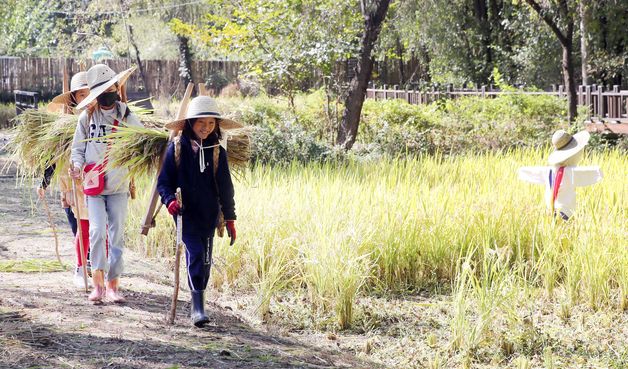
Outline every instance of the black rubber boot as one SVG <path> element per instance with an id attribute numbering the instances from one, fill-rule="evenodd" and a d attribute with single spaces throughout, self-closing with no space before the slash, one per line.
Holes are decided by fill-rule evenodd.
<path id="1" fill-rule="evenodd" d="M 204 290 L 200 290 L 198 291 L 191 291 L 191 304 L 192 302 L 191 311 L 191 319 L 193 324 L 197 327 L 202 327 L 209 322 L 209 318 L 205 313 L 204 305 L 205 306 Z"/>

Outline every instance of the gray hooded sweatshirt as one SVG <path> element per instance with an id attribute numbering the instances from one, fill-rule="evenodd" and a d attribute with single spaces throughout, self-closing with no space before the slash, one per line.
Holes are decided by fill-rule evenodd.
<path id="1" fill-rule="evenodd" d="M 132 126 L 141 127 L 143 126 L 138 118 L 135 114 L 131 113 L 123 120 L 127 107 L 125 103 L 117 102 L 115 107 L 110 110 L 95 109 L 90 122 L 86 110 L 80 114 L 77 126 L 74 135 L 71 152 L 71 160 L 75 167 L 93 163 L 102 163 L 104 159 L 107 148 L 107 143 L 97 139 L 111 133 L 115 119 L 119 121 L 119 126 Z M 126 177 L 128 172 L 126 168 L 118 167 L 116 168 L 109 168 L 105 173 L 105 188 L 101 195 L 109 195 L 128 191 L 128 181 Z"/>

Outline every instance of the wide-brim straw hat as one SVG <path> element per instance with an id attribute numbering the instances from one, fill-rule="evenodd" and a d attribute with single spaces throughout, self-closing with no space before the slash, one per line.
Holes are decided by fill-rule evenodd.
<path id="1" fill-rule="evenodd" d="M 87 72 L 78 72 L 71 78 L 70 87 L 70 91 L 61 94 L 56 96 L 52 99 L 51 104 L 55 104 L 69 106 L 73 105 L 74 102 L 72 97 L 72 93 L 84 89 L 89 89 L 87 78 Z"/>
<path id="2" fill-rule="evenodd" d="M 221 121 L 219 123 L 220 130 L 230 130 L 243 128 L 243 125 L 231 119 L 225 117 L 219 112 L 217 104 L 215 100 L 208 96 L 197 96 L 191 100 L 188 106 L 185 118 L 172 121 L 166 124 L 164 128 L 171 130 L 184 130 L 186 120 L 191 119 L 207 117 L 211 117 Z"/>
<path id="3" fill-rule="evenodd" d="M 87 71 L 87 80 L 90 93 L 76 108 L 78 110 L 82 109 L 88 105 L 109 88 L 116 83 L 122 86 L 137 67 L 132 67 L 124 71 L 117 74 L 110 68 L 103 64 L 96 64 Z"/>
<path id="4" fill-rule="evenodd" d="M 557 130 L 552 137 L 552 143 L 554 147 L 554 151 L 549 155 L 548 161 L 550 165 L 557 165 L 567 160 L 582 151 L 589 141 L 590 135 L 588 131 L 582 131 L 575 134 L 573 136 L 563 130 Z"/>

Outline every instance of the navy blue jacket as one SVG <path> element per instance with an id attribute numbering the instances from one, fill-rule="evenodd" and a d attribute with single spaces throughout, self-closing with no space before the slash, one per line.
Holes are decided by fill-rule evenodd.
<path id="1" fill-rule="evenodd" d="M 169 144 L 163 166 L 158 178 L 157 189 L 161 197 L 163 204 L 167 206 L 174 199 L 177 187 L 181 188 L 183 204 L 183 233 L 205 237 L 213 235 L 218 219 L 218 213 L 221 208 L 226 220 L 236 220 L 234 196 L 234 189 L 229 170 L 226 151 L 220 146 L 218 169 L 214 181 L 213 156 L 213 148 L 204 149 L 206 168 L 202 174 L 199 169 L 199 152 L 193 153 L 190 139 L 182 134 L 181 141 L 180 163 L 178 169 L 175 161 L 173 141 Z M 202 143 L 206 146 L 210 145 L 208 140 Z"/>

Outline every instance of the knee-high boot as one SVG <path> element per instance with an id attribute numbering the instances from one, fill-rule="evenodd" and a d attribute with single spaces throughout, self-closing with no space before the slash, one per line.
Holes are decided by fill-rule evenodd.
<path id="1" fill-rule="evenodd" d="M 209 322 L 209 318 L 205 313 L 205 301 L 204 290 L 192 290 L 191 293 L 192 300 L 191 298 L 192 305 L 191 308 L 191 319 L 193 324 L 197 327 L 202 327 Z"/>

